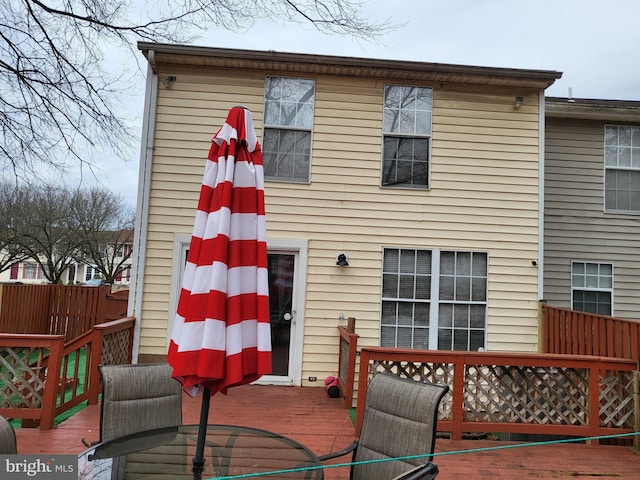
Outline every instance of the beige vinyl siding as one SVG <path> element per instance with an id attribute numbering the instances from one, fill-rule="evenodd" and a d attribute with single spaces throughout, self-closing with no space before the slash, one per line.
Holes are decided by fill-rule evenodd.
<path id="1" fill-rule="evenodd" d="M 382 106 L 384 84 L 381 80 L 317 76 L 310 184 L 265 182 L 268 238 L 308 240 L 307 279 L 304 317 L 303 380 L 312 375 L 319 378 L 336 373 L 338 345 L 337 320 L 340 312 L 356 318 L 360 345 L 378 345 L 380 316 L 382 253 L 384 247 L 487 251 L 489 266 L 488 318 L 488 350 L 537 351 L 537 269 L 531 265 L 538 253 L 538 96 L 532 94 L 520 110 L 513 109 L 513 93 L 456 92 L 453 88 L 434 86 L 431 190 L 380 189 Z M 190 233 L 209 140 L 225 119 L 228 108 L 239 102 L 251 108 L 259 137 L 262 133 L 263 81 L 268 72 L 211 72 L 207 75 L 171 73 L 179 78 L 171 89 L 159 88 L 150 215 L 142 319 L 140 354 L 165 354 L 174 234 Z M 350 267 L 336 267 L 335 256 L 340 251 L 348 252 Z M 234 87 L 235 78 L 243 78 L 240 86 Z"/>
<path id="2" fill-rule="evenodd" d="M 249 104 L 248 99 L 255 96 L 260 104 L 251 106 L 258 124 L 262 117 L 260 113 L 262 109 L 263 81 L 262 76 L 246 77 L 241 80 L 227 74 L 202 76 L 181 73 L 177 82 L 169 89 L 159 86 L 149 208 L 144 288 L 141 313 L 140 354 L 166 355 L 169 304 L 171 290 L 174 235 L 191 233 L 206 158 L 210 145 L 211 138 L 222 125 L 230 107 L 238 103 Z"/>
<path id="3" fill-rule="evenodd" d="M 548 118 L 546 122 L 545 173 L 545 260 L 544 297 L 550 305 L 571 308 L 571 260 L 610 263 L 614 265 L 614 313 L 616 317 L 640 319 L 640 296 L 637 289 L 637 283 L 640 276 L 640 256 L 638 252 L 640 237 L 640 216 L 604 213 L 604 121 Z"/>

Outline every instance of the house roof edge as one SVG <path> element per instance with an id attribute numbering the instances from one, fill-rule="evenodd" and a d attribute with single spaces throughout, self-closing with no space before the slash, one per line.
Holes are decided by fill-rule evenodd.
<path id="1" fill-rule="evenodd" d="M 571 98 L 551 97 L 545 97 L 545 116 L 559 118 L 571 118 L 591 120 L 640 122 L 640 101 L 608 100 Z"/>
<path id="2" fill-rule="evenodd" d="M 546 89 L 563 75 L 556 71 L 461 65 L 403 60 L 376 59 L 325 55 L 237 49 L 185 45 L 139 42 L 138 47 L 155 71 L 159 65 L 165 66 L 208 67 L 240 69 L 244 68 L 272 70 L 287 73 L 310 74 L 327 74 L 387 79 L 419 80 L 445 83 Z"/>

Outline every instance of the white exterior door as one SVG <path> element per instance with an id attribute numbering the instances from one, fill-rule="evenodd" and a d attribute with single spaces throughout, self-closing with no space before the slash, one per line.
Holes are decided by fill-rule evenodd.
<path id="1" fill-rule="evenodd" d="M 307 247 L 306 241 L 268 240 L 268 256 L 271 324 L 272 340 L 272 374 L 264 376 L 255 383 L 261 384 L 292 385 L 301 385 L 304 320 L 304 308 Z M 190 242 L 190 235 L 178 235 L 174 241 L 173 286 L 171 294 L 167 341 L 168 345 L 172 330 Z"/>
<path id="2" fill-rule="evenodd" d="M 303 316 L 304 286 L 306 259 L 306 242 L 268 241 L 268 250 L 269 284 L 270 315 L 272 339 L 272 374 L 264 376 L 256 383 L 264 384 L 301 385 L 303 333 Z"/>

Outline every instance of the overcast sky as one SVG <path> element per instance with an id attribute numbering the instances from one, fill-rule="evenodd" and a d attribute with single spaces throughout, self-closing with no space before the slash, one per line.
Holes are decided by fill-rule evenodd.
<path id="1" fill-rule="evenodd" d="M 389 59 L 393 59 L 495 67 L 553 70 L 563 72 L 562 77 L 546 91 L 547 96 L 567 97 L 570 87 L 575 98 L 631 100 L 640 101 L 640 0 L 372 0 L 363 2 L 373 20 L 389 19 L 402 26 L 380 39 L 379 43 L 362 42 L 340 36 L 328 36 L 318 32 L 310 25 L 258 23 L 246 33 L 234 34 L 222 29 L 210 31 L 193 44 L 204 46 Z M 139 149 L 128 164 L 123 164 L 120 160 L 112 161 L 105 170 L 103 182 L 106 186 L 123 195 L 135 206 L 139 155 Z M 142 119 L 144 78 L 140 78 L 135 89 L 137 93 L 129 104 L 134 107 L 127 114 L 134 117 L 134 125 L 140 130 Z M 212 135 L 218 129 L 212 125 Z"/>

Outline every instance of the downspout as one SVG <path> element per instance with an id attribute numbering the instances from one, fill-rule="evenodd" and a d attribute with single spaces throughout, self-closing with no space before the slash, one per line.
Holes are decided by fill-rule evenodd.
<path id="1" fill-rule="evenodd" d="M 147 231 L 149 212 L 149 204 L 154 137 L 158 86 L 157 73 L 155 73 L 155 65 L 154 50 L 149 50 L 148 55 L 149 65 L 148 69 L 145 96 L 139 173 L 136 217 L 134 235 L 133 263 L 131 277 L 131 283 L 132 287 L 129 293 L 128 316 L 136 316 L 134 332 L 132 362 L 137 363 L 140 347 L 141 318 L 146 254 Z"/>
<path id="2" fill-rule="evenodd" d="M 538 257 L 537 261 L 538 267 L 538 300 L 543 300 L 544 294 L 544 215 L 545 210 L 544 206 L 545 198 L 544 191 L 545 193 L 545 134 L 545 93 L 543 89 L 539 93 L 539 236 Z"/>

